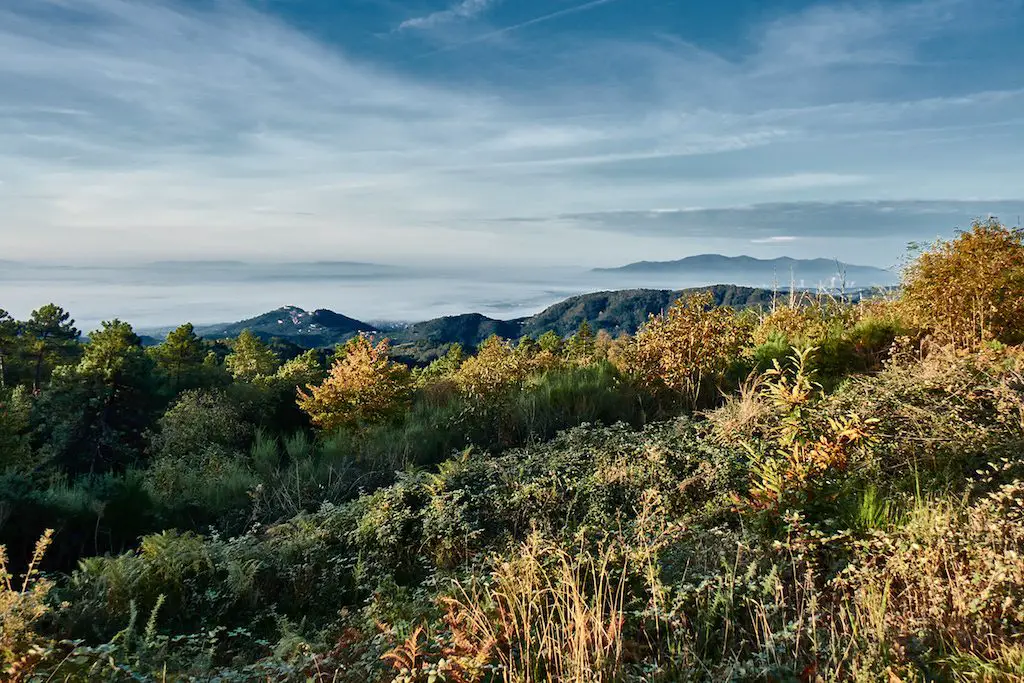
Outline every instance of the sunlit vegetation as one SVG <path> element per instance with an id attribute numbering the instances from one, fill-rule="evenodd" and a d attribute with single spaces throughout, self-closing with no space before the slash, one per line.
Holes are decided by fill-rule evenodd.
<path id="1" fill-rule="evenodd" d="M 830 681 L 1021 680 L 1024 673 L 1024 238 L 990 220 L 913 255 L 901 290 L 851 304 L 840 295 L 791 293 L 754 310 L 734 311 L 701 294 L 681 298 L 629 337 L 581 325 L 574 334 L 487 340 L 472 350 L 454 344 L 430 363 L 412 369 L 394 358 L 388 339 L 359 336 L 339 348 L 299 352 L 250 335 L 213 342 L 184 325 L 147 350 L 127 322 L 109 321 L 83 341 L 68 312 L 48 304 L 21 322 L 0 311 L 0 666 L 6 681 L 401 681 Z"/>

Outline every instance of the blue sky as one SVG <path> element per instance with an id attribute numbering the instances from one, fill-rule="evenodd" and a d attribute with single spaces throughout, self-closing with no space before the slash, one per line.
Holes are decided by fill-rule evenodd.
<path id="1" fill-rule="evenodd" d="M 72 260 L 142 260 L 159 258 L 340 259 L 388 262 L 471 261 L 602 266 L 715 251 L 729 254 L 823 256 L 883 266 L 897 263 L 907 242 L 949 235 L 977 216 L 996 215 L 1013 225 L 1024 212 L 1024 0 L 943 0 L 876 2 L 582 0 L 4 0 L 0 9 L 0 258 Z"/>

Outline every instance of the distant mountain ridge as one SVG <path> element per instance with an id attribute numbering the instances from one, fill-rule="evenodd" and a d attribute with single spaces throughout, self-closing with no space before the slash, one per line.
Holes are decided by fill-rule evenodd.
<path id="1" fill-rule="evenodd" d="M 614 268 L 596 268 L 592 272 L 606 274 L 633 275 L 694 275 L 712 273 L 718 278 L 728 278 L 735 281 L 739 275 L 747 281 L 756 280 L 768 284 L 772 282 L 788 285 L 791 277 L 807 288 L 823 284 L 834 287 L 843 279 L 858 286 L 891 285 L 899 278 L 891 271 L 877 267 L 849 264 L 826 258 L 802 259 L 787 257 L 764 259 L 748 256 L 727 256 L 719 254 L 702 254 L 671 261 L 641 261 Z"/>

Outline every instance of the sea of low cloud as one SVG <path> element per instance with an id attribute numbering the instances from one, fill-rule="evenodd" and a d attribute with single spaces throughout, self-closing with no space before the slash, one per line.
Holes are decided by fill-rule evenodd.
<path id="1" fill-rule="evenodd" d="M 414 322 L 441 316 L 473 312 L 504 320 L 531 315 L 565 298 L 586 292 L 643 287 L 675 289 L 721 283 L 771 287 L 773 283 L 754 276 L 749 279 L 700 274 L 685 278 L 672 274 L 628 274 L 592 271 L 581 268 L 418 268 L 346 263 L 253 264 L 234 262 L 174 262 L 131 266 L 51 266 L 7 264 L 0 271 L 0 306 L 22 320 L 36 307 L 52 301 L 70 311 L 83 331 L 95 329 L 103 319 L 121 318 L 143 331 L 164 328 L 188 321 L 199 324 L 239 321 L 289 304 L 307 309 L 326 308 L 368 322 Z"/>

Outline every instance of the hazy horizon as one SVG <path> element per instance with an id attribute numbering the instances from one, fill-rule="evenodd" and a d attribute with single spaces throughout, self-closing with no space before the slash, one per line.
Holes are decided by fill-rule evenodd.
<path id="1" fill-rule="evenodd" d="M 787 284 L 788 274 L 779 272 L 777 284 L 764 273 L 741 275 L 699 271 L 688 273 L 603 273 L 580 267 L 484 268 L 409 268 L 363 264 L 238 264 L 233 267 L 198 267 L 193 263 L 124 267 L 82 267 L 16 268 L 0 273 L 1 305 L 22 320 L 34 309 L 51 301 L 69 310 L 84 332 L 94 329 L 101 321 L 119 317 L 143 331 L 191 322 L 197 325 L 234 322 L 291 304 L 309 310 L 325 308 L 368 322 L 415 322 L 446 315 L 478 313 L 494 318 L 509 319 L 531 315 L 570 296 L 601 290 L 636 288 L 677 289 L 715 284 L 731 284 L 766 287 Z M 886 284 L 890 282 L 850 282 L 850 287 Z M 800 279 L 798 286 L 813 287 L 823 283 Z"/>

